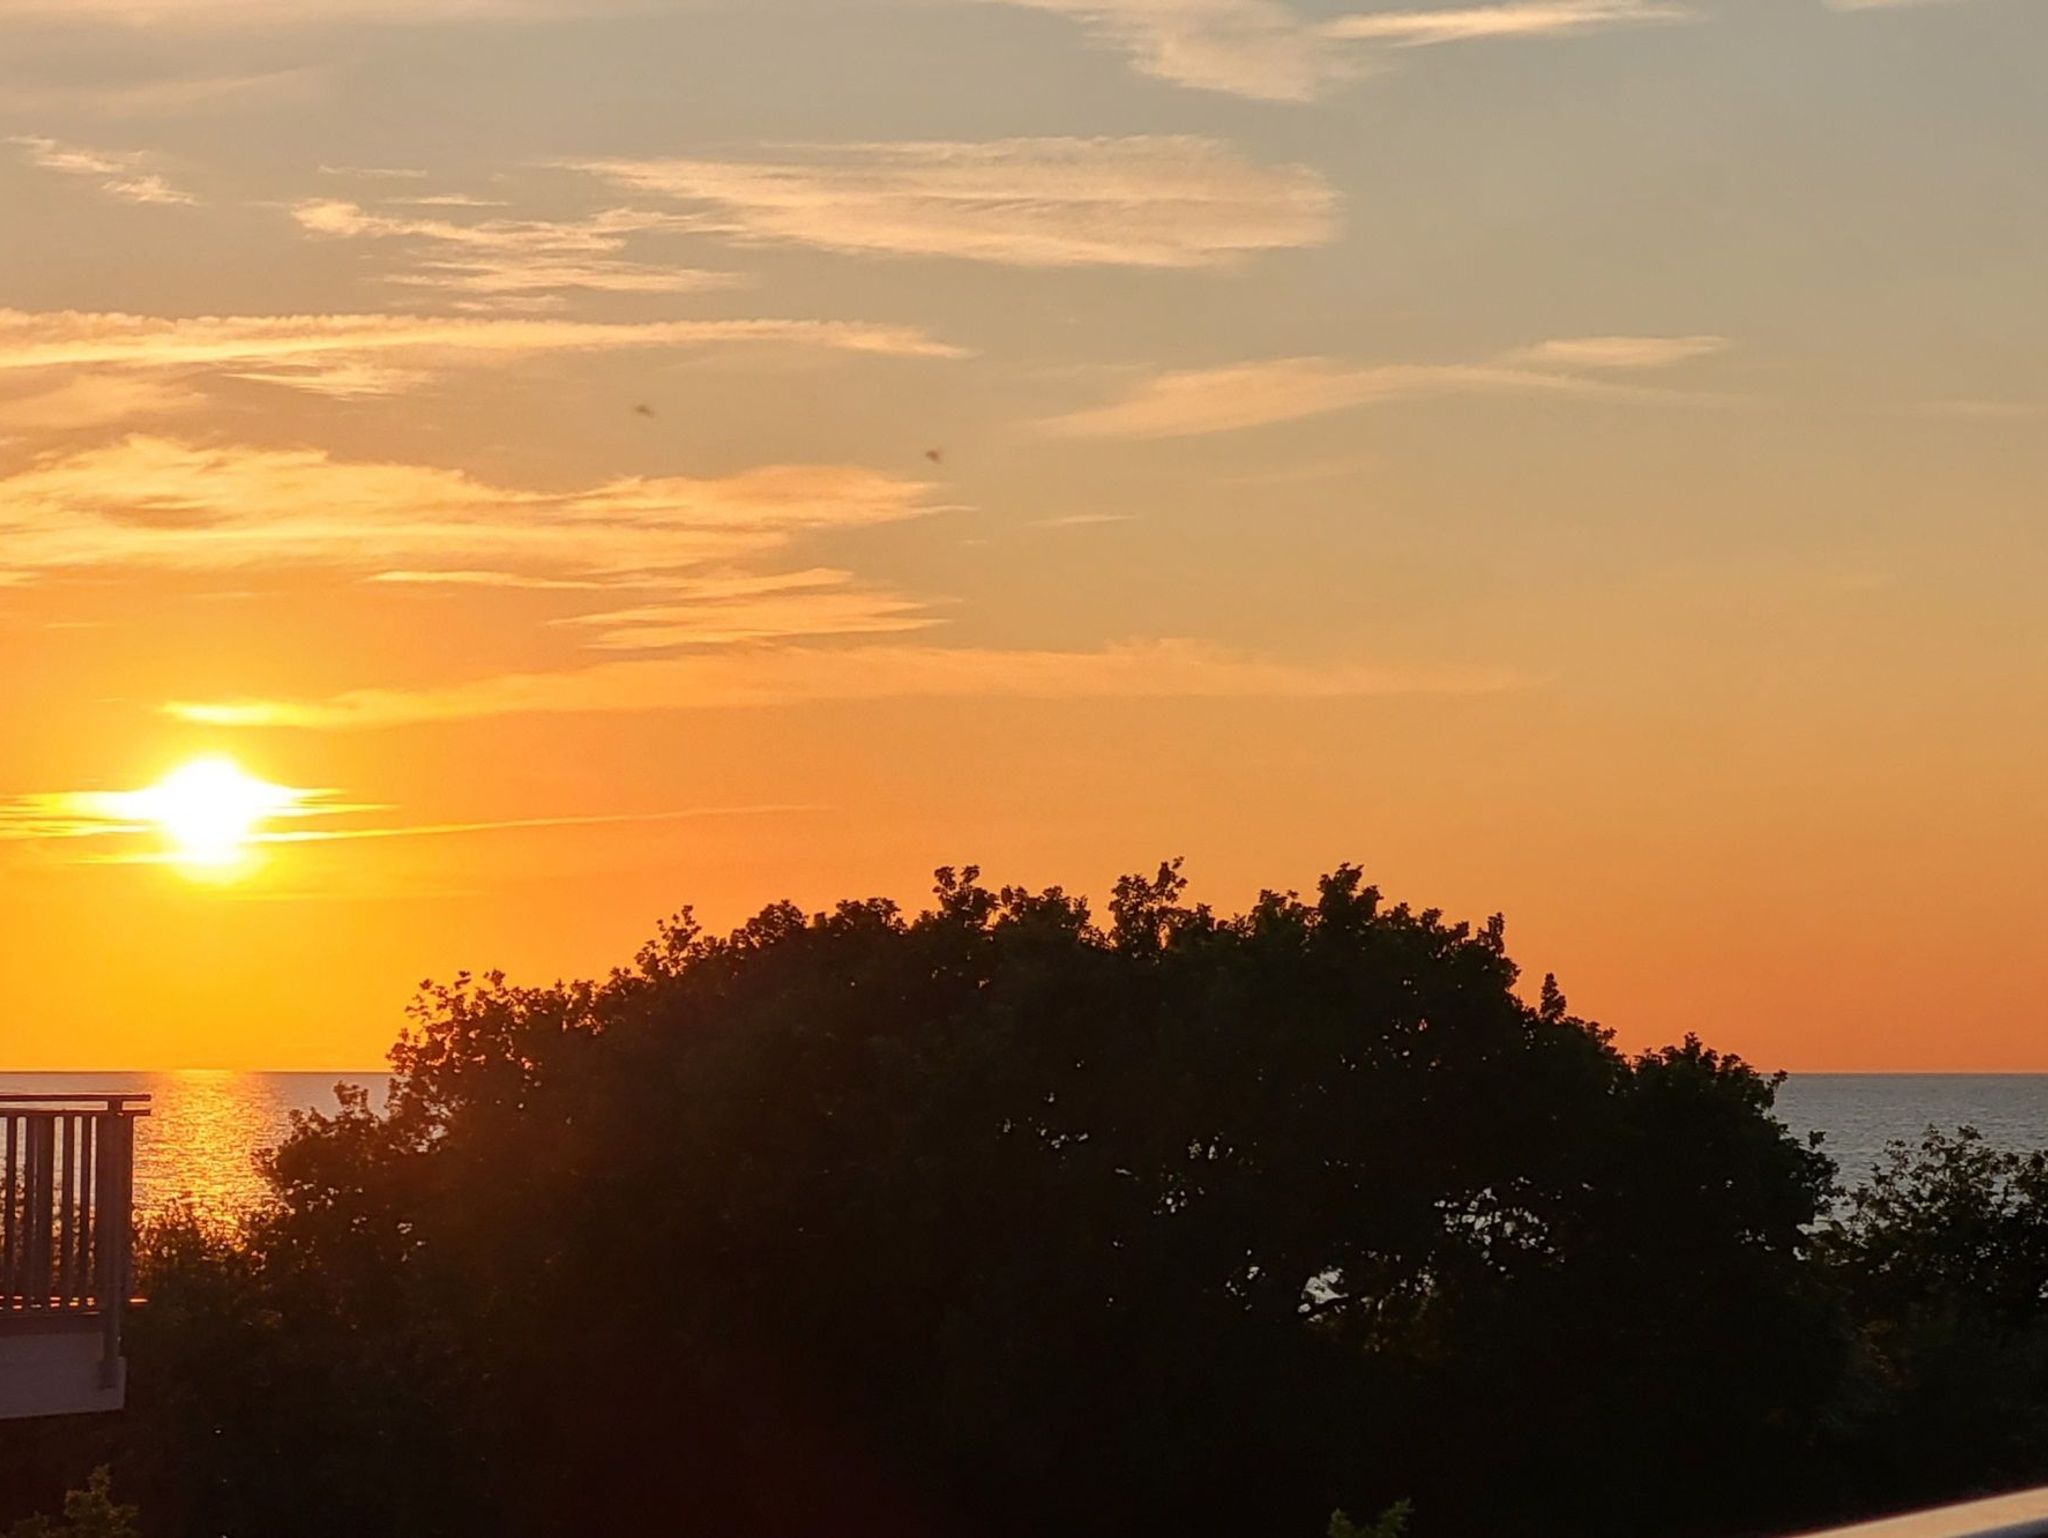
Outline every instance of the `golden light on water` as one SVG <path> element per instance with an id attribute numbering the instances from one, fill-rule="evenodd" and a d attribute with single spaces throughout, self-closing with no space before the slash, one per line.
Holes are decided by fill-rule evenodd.
<path id="1" fill-rule="evenodd" d="M 212 1225 L 232 1227 L 267 1198 L 271 1190 L 259 1167 L 258 1156 L 289 1138 L 294 1112 L 311 1110 L 331 1114 L 339 1108 L 338 1082 L 368 1090 L 374 1105 L 383 1105 L 389 1080 L 381 1073 L 320 1072 L 280 1073 L 189 1067 L 172 1071 L 92 1074 L 64 1073 L 0 1074 L 0 1094 L 148 1095 L 148 1113 L 135 1128 L 137 1213 L 152 1219 L 182 1207 Z"/>
<path id="2" fill-rule="evenodd" d="M 151 1120 L 139 1135 L 139 1172 L 147 1207 L 154 1211 L 179 1202 L 210 1221 L 228 1222 L 262 1198 L 264 1187 L 253 1160 L 254 1151 L 277 1142 L 285 1131 L 282 1112 L 268 1102 L 265 1083 L 257 1076 L 218 1071 L 190 1070 L 157 1076 L 149 1087 L 155 1098 Z"/>
<path id="3" fill-rule="evenodd" d="M 369 1089 L 376 1104 L 383 1104 L 384 1076 L 331 1073 L 278 1074 L 212 1069 L 186 1069 L 146 1074 L 104 1076 L 86 1085 L 95 1091 L 150 1094 L 150 1113 L 137 1130 L 137 1199 L 139 1211 L 154 1217 L 183 1206 L 210 1223 L 232 1226 L 266 1198 L 270 1190 L 259 1169 L 256 1157 L 289 1137 L 293 1112 L 310 1109 L 331 1113 L 339 1106 L 333 1090 L 338 1080 Z M 29 1093 L 80 1087 L 78 1075 L 0 1077 L 0 1088 Z"/>

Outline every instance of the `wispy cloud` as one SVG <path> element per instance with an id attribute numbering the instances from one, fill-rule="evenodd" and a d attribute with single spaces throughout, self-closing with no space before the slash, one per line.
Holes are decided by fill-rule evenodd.
<path id="1" fill-rule="evenodd" d="M 964 353 L 911 327 L 850 322 L 761 319 L 597 323 L 548 318 L 486 318 L 361 315 L 239 316 L 180 318 L 82 312 L 0 311 L 0 376 L 14 371 L 56 369 L 203 370 L 334 393 L 381 394 L 403 390 L 431 371 L 537 354 L 763 345 L 924 358 L 955 358 Z"/>
<path id="2" fill-rule="evenodd" d="M 396 197 L 386 200 L 393 206 L 416 208 L 466 209 L 502 208 L 510 206 L 509 200 L 485 198 L 465 193 L 441 193 Z"/>
<path id="3" fill-rule="evenodd" d="M 771 466 L 717 479 L 631 479 L 555 494 L 505 488 L 456 471 L 404 464 L 346 462 L 316 451 L 209 447 L 137 435 L 117 444 L 51 456 L 0 480 L 0 585 L 20 586 L 60 576 L 132 577 L 149 571 L 234 573 L 245 584 L 316 570 L 390 589 L 520 590 L 588 596 L 585 609 L 554 621 L 582 650 L 655 652 L 797 638 L 902 633 L 936 624 L 929 606 L 828 568 L 762 569 L 802 537 L 909 520 L 935 511 L 927 485 L 849 466 Z"/>
<path id="4" fill-rule="evenodd" d="M 1824 0 L 1830 9 L 1845 11 L 1887 10 L 1957 2 L 1955 0 Z"/>
<path id="5" fill-rule="evenodd" d="M 50 842 L 111 837 L 128 838 L 155 835 L 168 815 L 178 810 L 161 786 L 125 791 L 90 790 L 43 792 L 0 798 L 0 842 Z M 263 820 L 285 820 L 334 815 L 359 809 L 342 805 L 337 792 L 270 785 L 252 779 L 249 783 L 266 794 L 259 813 Z"/>
<path id="6" fill-rule="evenodd" d="M 19 148 L 31 165 L 58 174 L 89 179 L 106 195 L 128 202 L 162 205 L 192 205 L 198 200 L 170 184 L 163 176 L 147 169 L 148 157 L 136 152 L 115 153 L 71 145 L 40 135 L 14 136 L 5 141 Z"/>
<path id="7" fill-rule="evenodd" d="M 1300 165 L 1261 165 L 1206 137 L 1167 136 L 1093 139 L 1052 138 L 856 145 L 807 151 L 800 158 L 747 162 L 680 159 L 582 161 L 575 166 L 638 194 L 665 198 L 691 211 L 692 226 L 753 240 L 796 243 L 838 252 L 946 257 L 1022 266 L 1111 266 L 1193 268 L 1222 265 L 1259 251 L 1318 246 L 1335 234 L 1336 195 L 1318 173 Z"/>
<path id="8" fill-rule="evenodd" d="M 183 384 L 148 375 L 88 373 L 75 376 L 53 387 L 0 394 L 0 434 L 43 435 L 86 430 L 187 411 L 202 403 L 203 397 Z"/>
<path id="9" fill-rule="evenodd" d="M 371 689 L 315 700 L 185 702 L 166 707 L 186 719 L 223 725 L 374 726 L 534 712 L 623 712 L 891 698 L 1343 697 L 1406 693 L 1473 693 L 1516 686 L 1509 672 L 1449 666 L 1319 666 L 1246 655 L 1188 640 L 1137 641 L 1086 651 L 945 647 L 874 639 L 931 627 L 938 611 L 833 567 L 772 568 L 806 536 L 899 522 L 935 511 L 928 486 L 853 467 L 778 467 L 712 480 L 625 480 L 560 494 L 507 489 L 459 472 L 411 465 L 342 462 L 320 452 L 210 447 L 136 436 L 118 444 L 49 456 L 0 480 L 0 580 L 32 583 L 67 574 L 125 577 L 152 571 L 233 573 L 243 586 L 310 569 L 391 588 L 522 589 L 593 599 L 552 623 L 578 643 L 561 666 L 421 689 Z M 585 665 L 590 650 L 661 655 Z"/>
<path id="10" fill-rule="evenodd" d="M 327 176 L 378 181 L 423 181 L 429 178 L 430 173 L 422 167 L 360 166 L 322 164 L 318 168 L 320 174 Z"/>
<path id="11" fill-rule="evenodd" d="M 803 637 L 891 634 L 924 629 L 937 623 L 927 603 L 861 586 L 849 571 L 816 568 L 797 572 L 710 577 L 670 584 L 661 602 L 571 617 L 558 623 L 594 633 L 588 644 L 602 650 L 645 651 L 746 643 Z"/>
<path id="12" fill-rule="evenodd" d="M 1141 73 L 1181 85 L 1263 100 L 1298 101 L 1313 99 L 1331 86 L 1370 72 L 1383 50 L 1498 39 L 1556 37 L 1610 28 L 1681 19 L 1693 14 L 1688 7 L 1665 0 L 1510 0 L 1490 5 L 1372 10 L 1317 21 L 1287 0 L 1005 0 L 1011 4 L 1072 16 L 1105 44 L 1126 53 Z"/>
<path id="13" fill-rule="evenodd" d="M 1506 3 L 1462 7 L 1369 11 L 1335 18 L 1321 29 L 1326 36 L 1347 41 L 1373 42 L 1409 47 L 1514 38 L 1548 37 L 1656 22 L 1688 19 L 1693 13 L 1687 6 L 1658 0 L 1512 0 Z"/>
<path id="14" fill-rule="evenodd" d="M 1038 425 L 1051 436 L 1084 438 L 1164 438 L 1217 433 L 1294 420 L 1376 403 L 1449 395 L 1546 395 L 1611 401 L 1674 400 L 1688 397 L 1571 372 L 1571 368 L 1637 369 L 1670 366 L 1718 349 L 1701 346 L 1706 339 L 1599 338 L 1554 341 L 1474 364 L 1356 364 L 1315 356 L 1259 360 L 1215 368 L 1169 372 L 1146 378 L 1109 403 L 1048 419 Z"/>
<path id="15" fill-rule="evenodd" d="M 255 851 L 274 846 L 459 837 L 509 832 L 651 825 L 717 818 L 801 814 L 827 810 L 821 806 L 789 803 L 695 807 L 645 812 L 544 815 L 483 820 L 416 823 L 360 822 L 363 817 L 392 812 L 391 807 L 349 803 L 336 791 L 263 786 L 273 794 L 260 813 L 264 822 L 358 820 L 355 826 L 255 827 L 237 839 L 238 848 Z M 127 791 L 80 790 L 31 793 L 0 798 L 0 844 L 90 845 L 77 863 L 119 865 L 187 864 L 190 853 L 165 844 L 161 787 Z"/>
<path id="16" fill-rule="evenodd" d="M 246 74 L 149 79 L 130 82 L 78 84 L 62 86 L 0 86 L 0 109 L 20 114 L 66 113 L 118 120 L 197 115 L 276 107 L 319 95 L 325 87 L 327 77 L 317 68 L 295 68 Z M 0 3 L 0 19 L 8 13 Z"/>
<path id="17" fill-rule="evenodd" d="M 360 691 L 317 700 L 176 702 L 166 708 L 180 719 L 232 727 L 369 728 L 531 713 L 634 712 L 757 707 L 897 698 L 1346 698 L 1422 694 L 1483 695 L 1526 685 L 1514 672 L 1443 665 L 1418 667 L 1320 666 L 1249 656 L 1184 638 L 1130 642 L 1089 651 L 1011 650 L 888 645 L 738 648 L 657 660 L 610 663 L 584 669 L 505 675 L 436 689 Z"/>
<path id="18" fill-rule="evenodd" d="M 401 569 L 412 576 L 490 568 L 520 577 L 600 579 L 693 572 L 778 550 L 799 532 L 869 526 L 920 516 L 931 509 L 926 486 L 854 467 L 769 467 L 719 479 L 629 479 L 560 495 L 513 490 L 455 471 L 406 464 L 346 462 L 317 451 L 200 446 L 164 438 L 135 436 L 114 444 L 46 458 L 0 480 L 0 571 L 19 579 L 86 570 L 241 570 L 317 566 L 369 575 Z"/>
<path id="19" fill-rule="evenodd" d="M 273 0 L 0 0 L 0 19 L 27 18 L 85 26 L 124 25 L 160 30 L 184 28 L 283 28 L 338 23 L 417 24 L 469 21 L 533 21 L 645 8 L 628 0 L 289 0 L 289 4 Z"/>
<path id="20" fill-rule="evenodd" d="M 1713 335 L 1665 337 L 1643 336 L 1606 336 L 1550 340 L 1503 355 L 1507 360 L 1563 369 L 1625 370 L 1667 368 L 1724 352 L 1729 344 L 1726 338 Z"/>
<path id="21" fill-rule="evenodd" d="M 399 568 L 372 573 L 366 580 L 372 583 L 395 587 L 562 592 L 617 592 L 638 587 L 667 586 L 664 582 L 610 575 L 602 577 L 557 577 L 527 572 L 458 568 L 419 570 Z"/>
<path id="22" fill-rule="evenodd" d="M 745 285 L 742 275 L 629 259 L 622 254 L 633 237 L 675 227 L 675 216 L 617 208 L 580 220 L 556 221 L 489 218 L 467 224 L 448 217 L 401 216 L 370 210 L 352 201 L 326 199 L 301 202 L 294 211 L 301 228 L 318 237 L 399 243 L 420 253 L 413 267 L 392 277 L 397 284 L 445 292 L 461 307 L 543 307 L 558 304 L 566 290 L 668 295 Z M 403 206 L 444 210 L 494 206 L 461 195 L 406 199 Z"/>
<path id="23" fill-rule="evenodd" d="M 171 864 L 191 857 L 164 846 L 164 827 L 180 815 L 176 791 L 165 783 L 136 791 L 44 791 L 0 799 L 0 844 L 73 844 L 82 840 L 118 840 L 119 852 L 86 856 L 93 864 Z M 293 821 L 307 817 L 332 817 L 360 809 L 343 805 L 335 791 L 302 791 L 294 786 L 247 780 L 263 796 L 249 821 Z M 283 836 L 253 830 L 237 842 L 247 844 Z"/>
<path id="24" fill-rule="evenodd" d="M 1960 421 L 2000 422 L 2029 422 L 2048 417 L 2048 400 L 1949 398 L 1916 403 L 1910 409 L 1914 414 Z"/>
<path id="25" fill-rule="evenodd" d="M 1303 101 L 1316 97 L 1329 85 L 1359 73 L 1359 60 L 1338 47 L 1284 0 L 1006 0 L 1010 3 L 1075 18 L 1095 39 L 1127 55 L 1140 73 L 1180 85 L 1262 100 Z"/>

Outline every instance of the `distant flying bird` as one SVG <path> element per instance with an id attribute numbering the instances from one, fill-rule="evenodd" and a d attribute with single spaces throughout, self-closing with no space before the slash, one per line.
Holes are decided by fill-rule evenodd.
<path id="1" fill-rule="evenodd" d="M 934 464 L 943 463 L 944 451 L 939 448 L 933 448 L 925 451 L 925 457 Z"/>
<path id="2" fill-rule="evenodd" d="M 656 414 L 651 405 L 642 403 L 636 405 L 633 409 L 635 413 L 648 418 L 653 418 Z"/>

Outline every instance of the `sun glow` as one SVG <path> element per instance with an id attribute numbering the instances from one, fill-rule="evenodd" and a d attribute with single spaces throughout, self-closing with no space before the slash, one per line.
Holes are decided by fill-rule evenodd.
<path id="1" fill-rule="evenodd" d="M 177 768 L 153 786 L 124 796 L 127 811 L 138 821 L 154 826 L 169 846 L 171 861 L 189 871 L 219 874 L 246 864 L 268 821 L 299 811 L 305 793 L 259 780 L 225 757 L 198 759 Z"/>

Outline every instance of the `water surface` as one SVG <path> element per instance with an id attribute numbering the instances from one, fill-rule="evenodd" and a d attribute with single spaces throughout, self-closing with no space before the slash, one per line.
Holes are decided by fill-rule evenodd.
<path id="1" fill-rule="evenodd" d="M 150 1115 L 138 1126 L 136 1188 L 138 1209 L 149 1213 L 182 1198 L 209 1216 L 227 1217 L 261 1197 L 264 1188 L 255 1163 L 257 1153 L 283 1139 L 293 1110 L 335 1111 L 339 1104 L 334 1088 L 339 1081 L 371 1088 L 373 1105 L 382 1106 L 388 1075 L 182 1071 L 158 1073 L 0 1074 L 0 1093 L 150 1094 Z"/>
<path id="2" fill-rule="evenodd" d="M 2018 1151 L 2048 1146 L 2048 1075 L 1915 1074 L 1905 1075 L 1808 1074 L 1791 1076 L 1779 1092 L 1777 1114 L 1798 1133 L 1824 1132 L 1823 1148 L 1838 1163 L 1844 1183 L 1854 1184 L 1868 1175 L 1882 1157 L 1887 1143 L 1896 1139 L 1916 1144 L 1929 1124 L 1951 1132 L 1964 1125 L 1974 1126 L 1995 1147 Z"/>
<path id="3" fill-rule="evenodd" d="M 185 1198 L 207 1214 L 226 1216 L 262 1196 L 254 1156 L 286 1135 L 292 1110 L 335 1110 L 337 1082 L 369 1088 L 375 1106 L 382 1107 L 389 1075 L 186 1071 L 172 1073 L 0 1074 L 0 1093 L 148 1093 L 154 1100 L 138 1136 L 137 1204 L 147 1212 Z M 2014 1149 L 2048 1146 L 2048 1075 L 1811 1075 L 1794 1075 L 1779 1092 L 1778 1115 L 1798 1133 L 1824 1132 L 1824 1145 L 1850 1184 L 1866 1177 L 1892 1139 L 1917 1140 L 1926 1126 L 1974 1125 L 1996 1146 Z"/>

